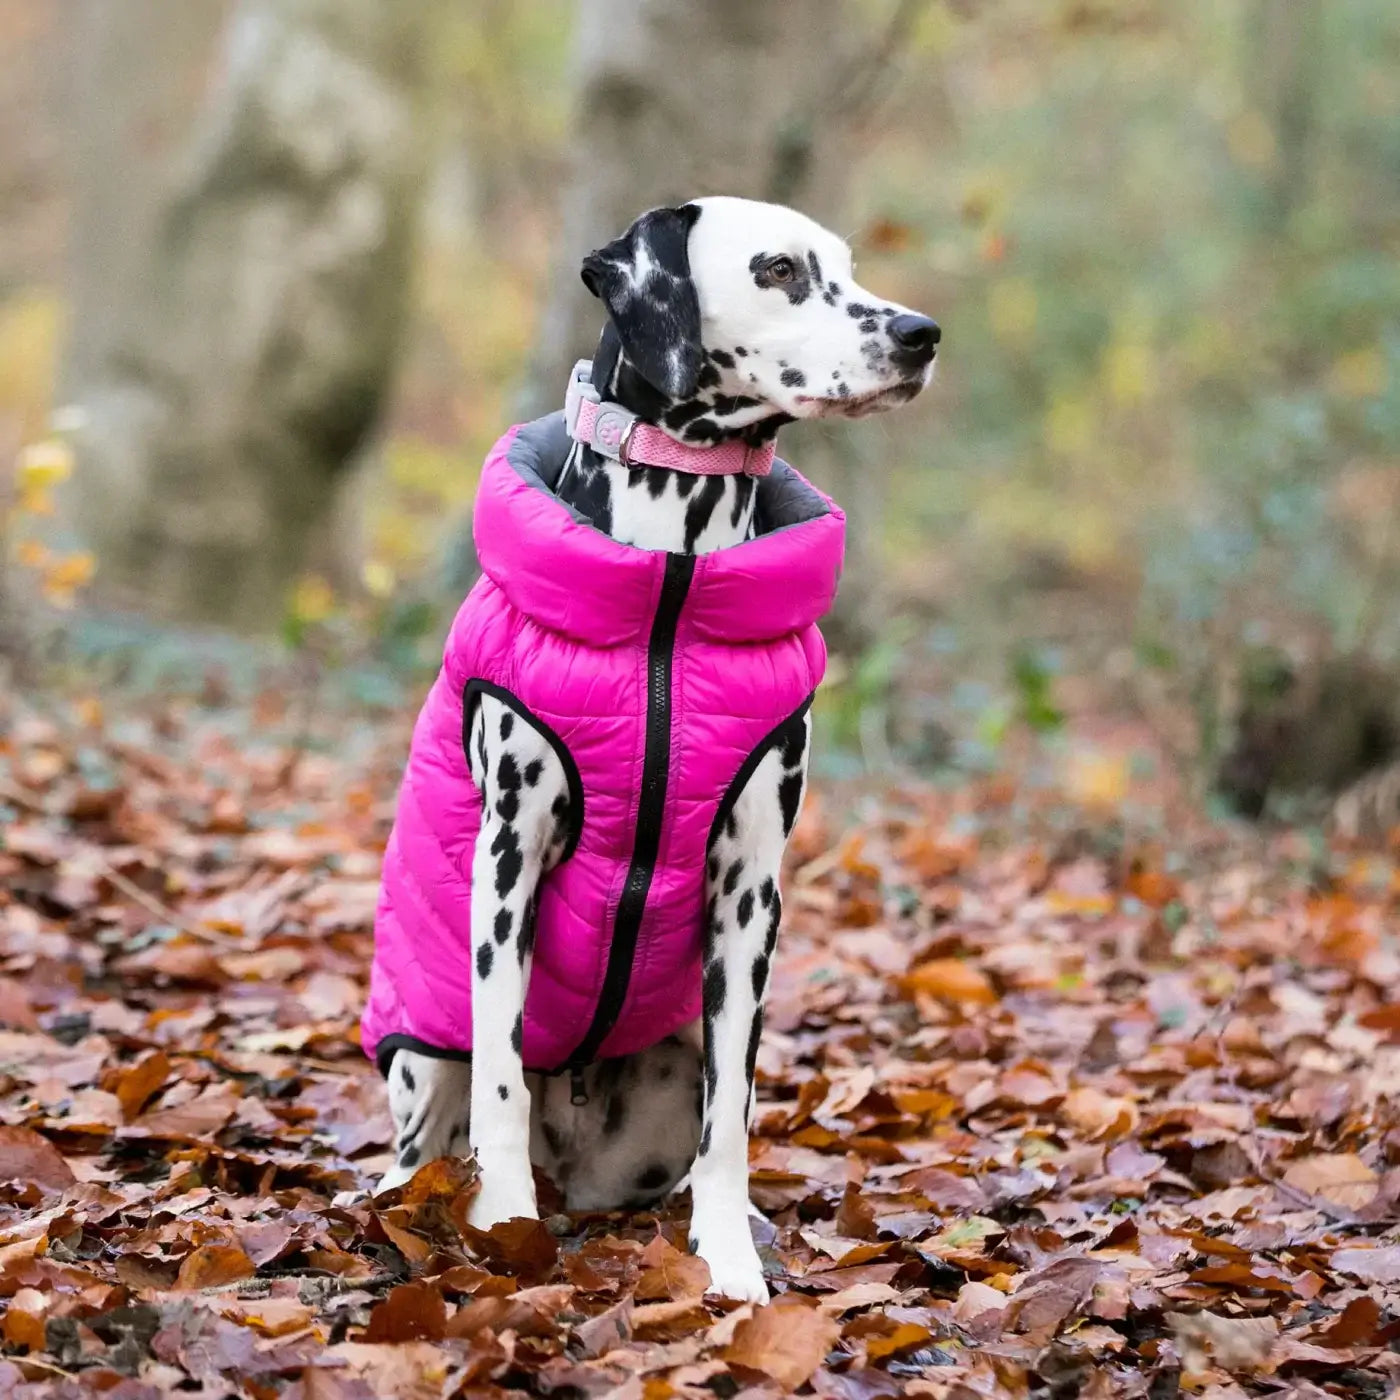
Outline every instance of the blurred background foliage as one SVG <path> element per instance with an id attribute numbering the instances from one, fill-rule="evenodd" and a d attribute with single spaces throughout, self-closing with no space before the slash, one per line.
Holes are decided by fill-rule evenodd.
<path id="1" fill-rule="evenodd" d="M 1295 672 L 1345 658 L 1394 675 L 1400 629 L 1400 11 L 1392 0 L 854 0 L 832 13 L 881 59 L 843 149 L 839 228 L 855 243 L 863 281 L 936 316 L 946 330 L 937 385 L 913 411 L 861 425 L 859 469 L 878 497 L 879 606 L 839 659 L 823 707 L 830 734 L 855 765 L 992 766 L 1015 735 L 1055 736 L 1088 711 L 1144 718 L 1182 770 L 1209 776 L 1236 743 L 1259 655 L 1280 658 L 1266 697 L 1288 692 Z M 283 634 L 296 650 L 318 642 L 335 661 L 370 651 L 400 675 L 430 661 L 457 596 L 449 586 L 480 459 L 519 405 L 560 240 L 571 145 L 590 136 L 573 128 L 579 13 L 568 0 L 480 0 L 424 5 L 422 152 L 410 307 L 395 349 L 392 389 L 367 441 L 362 543 L 351 574 L 308 567 L 287 595 Z M 37 0 L 0 9 L 0 451 L 10 457 L 65 430 L 60 345 L 86 335 L 72 308 L 72 222 L 83 195 L 71 146 L 75 32 Z M 85 578 L 88 545 L 50 507 L 35 457 L 9 501 L 11 600 L 70 602 Z M 209 1 L 218 19 L 188 43 L 174 111 L 194 110 L 217 68 L 219 19 L 241 7 Z M 183 125 L 148 135 L 177 149 Z M 92 597 L 99 596 L 105 561 L 97 549 Z M 820 123 L 822 93 L 803 96 Z"/>

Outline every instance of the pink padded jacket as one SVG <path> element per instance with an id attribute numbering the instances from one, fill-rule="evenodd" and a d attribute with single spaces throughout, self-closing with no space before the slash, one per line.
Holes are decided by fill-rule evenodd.
<path id="1" fill-rule="evenodd" d="M 825 648 L 815 623 L 834 598 L 845 536 L 842 512 L 782 461 L 756 485 L 758 536 L 736 547 L 696 557 L 644 550 L 615 542 L 574 513 L 551 490 L 570 445 L 560 413 L 507 432 L 484 463 L 473 529 L 483 572 L 458 613 L 446 643 L 443 665 L 418 718 L 384 864 L 370 997 L 362 1022 L 362 1044 L 384 1070 L 400 1046 L 457 1058 L 471 1053 L 470 871 L 482 806 L 463 751 L 473 705 L 483 692 L 498 697 L 548 738 L 567 772 L 574 820 L 565 857 L 543 882 L 538 906 L 535 949 L 523 1020 L 523 1059 L 528 1068 L 552 1071 L 647 1048 L 696 1018 L 700 1011 L 706 847 L 754 765 L 804 712 L 825 667 Z"/>

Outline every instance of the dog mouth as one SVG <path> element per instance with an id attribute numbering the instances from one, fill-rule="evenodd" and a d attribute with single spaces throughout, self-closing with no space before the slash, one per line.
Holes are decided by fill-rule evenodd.
<path id="1" fill-rule="evenodd" d="M 803 411 L 803 417 L 814 418 L 839 417 L 849 419 L 859 419 L 909 402 L 923 390 L 927 381 L 925 375 L 856 396 L 833 397 L 798 396 L 797 403 Z"/>

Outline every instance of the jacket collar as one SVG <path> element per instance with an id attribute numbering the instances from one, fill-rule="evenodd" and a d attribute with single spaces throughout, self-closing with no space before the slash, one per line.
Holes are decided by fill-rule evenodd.
<path id="1" fill-rule="evenodd" d="M 492 449 L 483 468 L 472 525 L 481 567 L 514 606 L 549 629 L 595 645 L 608 646 L 647 641 L 660 594 L 667 554 L 615 542 L 574 512 L 552 491 L 571 441 L 562 412 L 511 429 Z M 715 643 L 751 643 L 771 640 L 805 629 L 830 609 L 839 579 L 844 542 L 844 514 L 786 463 L 776 460 L 771 473 L 757 482 L 757 514 L 766 531 L 741 545 L 699 556 L 681 616 L 680 628 Z"/>

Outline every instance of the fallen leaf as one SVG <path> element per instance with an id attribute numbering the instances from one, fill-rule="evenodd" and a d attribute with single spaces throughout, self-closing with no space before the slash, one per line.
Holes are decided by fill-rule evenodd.
<path id="1" fill-rule="evenodd" d="M 1270 1317 L 1227 1317 L 1208 1312 L 1191 1313 L 1173 1312 L 1165 1315 L 1176 1341 L 1185 1373 L 1189 1376 L 1208 1376 L 1214 1366 L 1229 1372 L 1251 1373 L 1259 1369 L 1268 1357 L 1279 1330 L 1277 1319 Z"/>
<path id="2" fill-rule="evenodd" d="M 125 1121 L 129 1122 L 136 1118 L 148 1102 L 169 1080 L 173 1068 L 171 1060 L 163 1050 L 157 1050 L 139 1060 L 133 1067 L 116 1072 L 111 1087 L 119 1100 Z"/>
<path id="3" fill-rule="evenodd" d="M 1082 1087 L 1070 1091 L 1061 1103 L 1059 1111 L 1068 1122 L 1092 1139 L 1124 1136 L 1136 1130 L 1140 1117 L 1137 1107 L 1130 1099 L 1106 1094 L 1093 1087 Z"/>
<path id="4" fill-rule="evenodd" d="M 33 1182 L 51 1191 L 63 1191 L 75 1183 L 76 1177 L 60 1152 L 47 1138 L 26 1127 L 0 1126 L 0 1182 Z"/>
<path id="5" fill-rule="evenodd" d="M 49 1306 L 45 1295 L 35 1288 L 20 1288 L 10 1300 L 0 1330 L 7 1345 L 14 1348 L 35 1352 L 44 1350 L 46 1342 L 45 1315 Z"/>
<path id="6" fill-rule="evenodd" d="M 199 1247 L 185 1258 L 180 1267 L 175 1286 L 181 1289 L 199 1289 L 223 1287 L 253 1276 L 256 1270 L 251 1260 L 241 1248 L 234 1246 L 211 1244 Z"/>
<path id="7" fill-rule="evenodd" d="M 362 1340 L 367 1343 L 399 1343 L 423 1340 L 440 1342 L 446 1334 L 447 1308 L 441 1293 L 430 1283 L 419 1281 L 402 1284 L 392 1289 L 384 1300 L 372 1309 Z"/>
<path id="8" fill-rule="evenodd" d="M 841 1329 L 837 1322 L 806 1306 L 785 1299 L 757 1307 L 751 1316 L 740 1323 L 723 1354 L 724 1360 L 763 1372 L 791 1391 L 807 1383 L 840 1337 Z"/>
<path id="9" fill-rule="evenodd" d="M 663 1299 L 685 1299 L 703 1296 L 711 1282 L 709 1267 L 701 1257 L 680 1252 L 659 1234 L 647 1245 L 639 1260 L 644 1270 L 637 1282 L 634 1295 L 639 1303 Z"/>
<path id="10" fill-rule="evenodd" d="M 1321 1197 L 1346 1209 L 1360 1209 L 1374 1199 L 1378 1189 L 1378 1179 L 1375 1172 L 1359 1157 L 1350 1153 L 1316 1154 L 1293 1162 L 1283 1175 L 1283 1180 L 1297 1190 Z"/>
<path id="11" fill-rule="evenodd" d="M 998 1000 L 991 982 L 981 971 L 971 964 L 955 958 L 942 958 L 916 965 L 907 972 L 901 980 L 901 986 L 908 993 L 922 993 L 942 1000 L 989 1006 Z"/>
<path id="12" fill-rule="evenodd" d="M 1337 1271 L 1369 1284 L 1400 1284 L 1400 1246 L 1380 1246 L 1376 1247 L 1351 1247 L 1334 1250 L 1329 1259 L 1330 1266 Z"/>
<path id="13" fill-rule="evenodd" d="M 1334 1317 L 1316 1336 L 1315 1340 L 1325 1346 L 1335 1348 L 1345 1348 L 1372 1344 L 1382 1316 L 1380 1304 L 1371 1296 L 1361 1296 L 1351 1300 L 1342 1312 Z"/>

